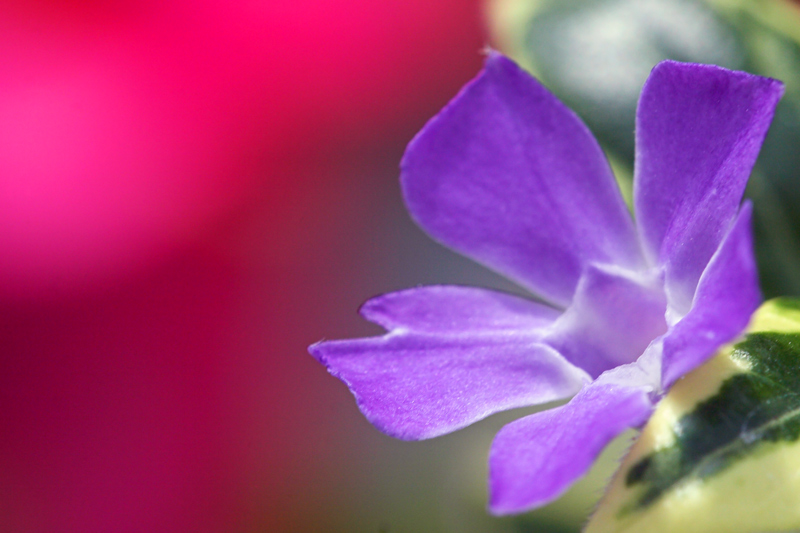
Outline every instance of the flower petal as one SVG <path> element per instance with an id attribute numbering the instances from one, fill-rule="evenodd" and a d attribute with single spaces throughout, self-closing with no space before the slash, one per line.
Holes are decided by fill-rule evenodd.
<path id="1" fill-rule="evenodd" d="M 309 347 L 311 353 L 351 389 L 362 412 L 379 429 L 392 436 L 409 440 L 430 438 L 457 430 L 499 411 L 566 398 L 578 391 L 590 379 L 584 372 L 570 364 L 554 350 L 525 336 L 506 333 L 441 337 L 411 333 L 391 333 L 381 337 L 324 342 Z"/>
<path id="2" fill-rule="evenodd" d="M 566 405 L 525 417 L 509 424 L 500 431 L 493 442 L 489 458 L 490 510 L 496 514 L 519 513 L 545 504 L 559 497 L 579 478 L 587 472 L 604 447 L 615 437 L 627 429 L 643 425 L 651 414 L 653 407 L 645 390 L 613 383 L 604 383 L 601 379 L 586 387 Z"/>
<path id="3" fill-rule="evenodd" d="M 389 330 L 401 328 L 416 332 L 442 334 L 446 333 L 511 332 L 527 332 L 531 335 L 552 323 L 558 316 L 558 310 L 520 297 L 500 292 L 471 287 L 457 286 L 426 286 L 385 294 L 367 301 L 360 310 L 363 317 Z"/>
<path id="4" fill-rule="evenodd" d="M 619 365 L 633 362 L 641 355 L 653 339 L 668 331 L 665 316 L 666 304 L 660 279 L 638 279 L 627 272 L 612 268 L 590 265 L 578 285 L 572 305 L 559 317 L 550 329 L 544 340 L 572 363 L 587 371 L 594 378 L 603 372 Z"/>
<path id="5" fill-rule="evenodd" d="M 549 301 L 567 306 L 584 267 L 591 261 L 638 269 L 642 261 L 632 222 L 601 149 L 582 122 L 538 82 L 505 57 L 492 52 L 482 73 L 428 124 L 409 145 L 401 164 L 401 182 L 408 209 L 419 225 L 440 242 L 505 275 Z"/>
<path id="6" fill-rule="evenodd" d="M 751 223 L 752 207 L 750 202 L 745 202 L 736 220 L 700 279 L 696 295 L 690 312 L 670 330 L 664 339 L 662 386 L 666 391 L 675 380 L 700 365 L 713 355 L 722 344 L 732 341 L 742 333 L 761 301 L 751 233 Z"/>
<path id="7" fill-rule="evenodd" d="M 774 109 L 783 91 L 783 85 L 779 81 L 711 66 L 664 61 L 654 68 L 643 89 L 637 112 L 634 198 L 637 220 L 646 253 L 651 260 L 665 266 L 668 296 L 672 307 L 683 313 L 688 312 L 698 280 L 735 216 L 749 175 L 772 118 Z"/>

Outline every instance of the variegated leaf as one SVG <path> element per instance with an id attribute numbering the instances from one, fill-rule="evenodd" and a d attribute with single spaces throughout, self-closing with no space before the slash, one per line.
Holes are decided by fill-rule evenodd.
<path id="1" fill-rule="evenodd" d="M 800 353 L 800 300 L 779 299 L 765 303 L 755 315 L 746 336 L 736 344 L 723 348 L 716 357 L 678 382 L 662 401 L 625 459 L 586 529 L 586 533 L 627 532 L 728 532 L 750 533 L 800 530 Z"/>

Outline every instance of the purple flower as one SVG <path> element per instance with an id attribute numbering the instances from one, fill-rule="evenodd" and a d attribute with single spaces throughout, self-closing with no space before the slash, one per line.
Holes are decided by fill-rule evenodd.
<path id="1" fill-rule="evenodd" d="M 365 303 L 360 314 L 389 331 L 380 337 L 320 342 L 309 351 L 351 389 L 364 416 L 385 433 L 403 439 L 425 439 L 457 430 L 498 411 L 574 397 L 565 405 L 519 419 L 500 430 L 490 450 L 490 509 L 497 514 L 520 512 L 552 501 L 585 473 L 605 445 L 623 430 L 644 425 L 659 397 L 677 380 L 741 333 L 761 300 L 752 248 L 750 203 L 740 206 L 743 190 L 783 89 L 781 82 L 711 66 L 664 61 L 654 68 L 643 89 L 637 111 L 633 222 L 600 147 L 582 122 L 539 83 L 505 57 L 490 52 L 484 71 L 429 123 L 409 145 L 401 165 L 401 181 L 406 203 L 416 222 L 436 240 L 517 282 L 545 303 L 484 289 L 453 286 L 421 287 L 379 296 Z"/>

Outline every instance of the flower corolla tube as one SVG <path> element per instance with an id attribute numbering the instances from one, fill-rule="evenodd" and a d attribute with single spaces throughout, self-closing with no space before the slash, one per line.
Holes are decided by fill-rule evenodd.
<path id="1" fill-rule="evenodd" d="M 648 420 L 655 403 L 676 380 L 708 359 L 721 345 L 739 337 L 761 300 L 752 245 L 750 202 L 741 203 L 743 191 L 784 86 L 778 81 L 712 66 L 664 61 L 655 67 L 644 85 L 637 110 L 633 202 L 635 221 L 627 208 L 601 148 L 580 119 L 533 78 L 506 57 L 490 51 L 484 69 L 410 142 L 401 164 L 401 187 L 410 215 L 432 238 L 518 283 L 537 299 L 463 286 L 426 286 L 378 296 L 362 305 L 361 315 L 388 330 L 383 336 L 319 342 L 309 351 L 350 388 L 363 414 L 382 431 L 400 439 L 425 439 L 451 432 L 499 411 L 571 398 L 567 404 L 517 419 L 498 432 L 489 454 L 489 509 L 496 514 L 516 513 L 540 506 L 558 497 L 586 471 L 608 442 L 626 429 L 640 427 Z"/>

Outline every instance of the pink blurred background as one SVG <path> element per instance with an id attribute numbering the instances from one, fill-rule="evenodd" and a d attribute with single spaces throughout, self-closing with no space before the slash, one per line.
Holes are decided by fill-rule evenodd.
<path id="1" fill-rule="evenodd" d="M 403 531 L 402 523 L 440 525 L 439 504 L 415 484 L 443 489 L 436 470 L 445 445 L 397 443 L 381 435 L 360 417 L 348 392 L 305 352 L 316 340 L 377 332 L 354 313 L 369 296 L 411 284 L 435 281 L 469 281 L 480 275 L 425 239 L 404 215 L 397 185 L 397 164 L 407 141 L 480 67 L 486 38 L 479 0 L 360 0 L 224 1 L 220 0 L 100 1 L 14 0 L 0 5 L 0 434 L 0 531 L 193 531 Z"/>

